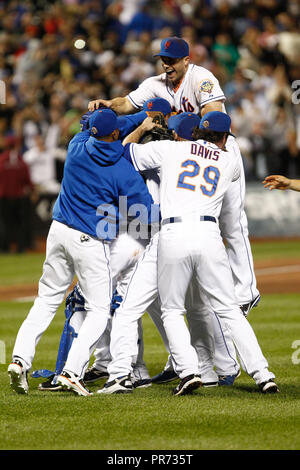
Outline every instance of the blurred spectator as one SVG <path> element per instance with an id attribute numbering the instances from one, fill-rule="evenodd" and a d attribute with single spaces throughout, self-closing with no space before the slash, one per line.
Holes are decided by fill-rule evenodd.
<path id="1" fill-rule="evenodd" d="M 243 155 L 247 178 L 260 178 L 264 166 L 286 163 L 286 171 L 295 172 L 294 177 L 300 177 L 299 158 L 300 138 L 298 105 L 292 103 L 292 82 L 300 79 L 300 5 L 298 0 L 168 0 L 59 0 L 53 2 L 42 0 L 13 0 L 0 3 L 0 80 L 4 80 L 6 88 L 6 104 L 0 107 L 0 144 L 6 136 L 13 135 L 21 139 L 22 152 L 29 150 L 35 145 L 36 136 L 43 135 L 47 149 L 66 148 L 70 139 L 79 129 L 79 119 L 91 99 L 126 95 L 147 77 L 162 72 L 160 64 L 153 56 L 159 50 L 161 39 L 168 36 L 179 35 L 185 38 L 190 46 L 191 62 L 211 70 L 218 78 L 226 94 L 226 109 L 232 116 L 233 126 L 244 151 Z M 280 156 L 272 159 L 267 142 L 274 142 L 274 129 L 279 129 L 283 112 L 288 116 L 289 130 L 286 136 L 280 136 Z M 289 157 L 283 149 L 288 144 Z M 60 161 L 60 175 L 64 163 Z"/>
<path id="2" fill-rule="evenodd" d="M 55 149 L 59 147 L 61 138 L 62 129 L 61 122 L 60 122 L 62 118 L 59 109 L 52 107 L 49 111 L 49 123 L 47 129 L 45 133 L 45 147 L 48 149 Z"/>
<path id="3" fill-rule="evenodd" d="M 240 104 L 242 99 L 247 91 L 250 87 L 250 82 L 244 75 L 241 69 L 237 68 L 234 73 L 233 77 L 225 84 L 224 88 L 224 92 L 227 99 L 226 109 L 229 114 L 237 108 Z"/>
<path id="4" fill-rule="evenodd" d="M 44 194 L 58 194 L 61 186 L 57 180 L 56 171 L 56 159 L 65 159 L 66 151 L 55 147 L 46 147 L 43 136 L 39 134 L 34 137 L 34 145 L 23 154 L 23 159 L 29 169 L 31 181 L 34 186 L 36 191 L 39 195 Z"/>
<path id="5" fill-rule="evenodd" d="M 20 253 L 32 246 L 32 229 L 31 218 L 32 214 L 30 197 L 33 193 L 33 186 L 31 182 L 28 167 L 24 162 L 21 155 L 21 144 L 20 140 L 12 137 L 5 138 L 5 149 L 0 155 L 0 251 L 7 252 L 11 252 L 13 242 L 16 246 L 16 251 Z"/>
<path id="6" fill-rule="evenodd" d="M 280 107 L 285 103 L 292 104 L 292 90 L 291 85 L 288 81 L 285 68 L 283 65 L 278 65 L 275 69 L 273 75 L 273 82 L 270 86 L 266 91 L 268 100 L 271 106 Z"/>
<path id="7" fill-rule="evenodd" d="M 289 176 L 295 169 L 295 164 L 294 159 L 297 158 L 297 150 L 293 149 L 292 142 L 294 131 L 294 127 L 291 118 L 284 107 L 279 107 L 269 130 L 268 134 L 270 138 L 270 156 L 268 164 L 268 171 L 273 174 L 283 174 Z"/>
<path id="8" fill-rule="evenodd" d="M 217 62 L 225 69 L 228 81 L 231 78 L 235 70 L 239 57 L 238 48 L 231 42 L 230 35 L 226 33 L 221 33 L 216 36 L 215 42 L 212 48 L 212 50 Z"/>
<path id="9" fill-rule="evenodd" d="M 279 50 L 286 58 L 289 63 L 299 63 L 300 59 L 300 45 L 299 22 L 299 16 L 298 19 L 291 15 L 286 12 L 281 12 L 276 18 L 280 30 L 278 34 L 278 46 Z"/>
<path id="10" fill-rule="evenodd" d="M 186 25 L 182 27 L 180 36 L 187 41 L 189 45 L 190 55 L 190 59 L 193 64 L 201 66 L 210 70 L 213 66 L 213 58 L 209 58 L 209 53 L 207 47 L 203 44 L 202 44 L 197 35 L 196 29 L 191 25 Z"/>

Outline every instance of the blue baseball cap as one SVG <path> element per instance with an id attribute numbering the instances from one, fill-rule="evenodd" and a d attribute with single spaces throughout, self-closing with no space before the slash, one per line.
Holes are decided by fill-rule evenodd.
<path id="1" fill-rule="evenodd" d="M 174 58 L 182 58 L 188 56 L 189 56 L 189 46 L 187 42 L 183 39 L 176 37 L 170 37 L 163 39 L 161 42 L 161 46 L 160 51 L 159 53 L 154 55 L 154 57 L 158 56 L 162 56 Z"/>
<path id="2" fill-rule="evenodd" d="M 231 119 L 229 115 L 225 113 L 218 111 L 212 111 L 207 113 L 202 117 L 202 118 L 200 122 L 199 127 L 201 129 L 209 130 L 217 132 L 228 132 L 230 135 L 235 136 L 230 132 L 231 124 Z"/>
<path id="3" fill-rule="evenodd" d="M 183 138 L 187 140 L 192 140 L 192 135 L 194 128 L 199 126 L 200 122 L 200 118 L 197 114 L 185 112 L 177 115 L 171 116 L 168 120 L 168 128 L 175 131 L 179 137 Z"/>
<path id="4" fill-rule="evenodd" d="M 90 134 L 95 137 L 99 137 L 106 136 L 110 135 L 114 130 L 118 128 L 118 124 L 117 117 L 116 113 L 110 109 L 106 108 L 102 108 L 97 110 L 93 112 L 89 119 L 89 126 Z"/>
<path id="5" fill-rule="evenodd" d="M 172 112 L 171 106 L 168 101 L 162 98 L 155 98 L 146 101 L 143 106 L 143 110 L 146 111 L 158 111 L 162 113 L 165 116 L 170 113 Z"/>

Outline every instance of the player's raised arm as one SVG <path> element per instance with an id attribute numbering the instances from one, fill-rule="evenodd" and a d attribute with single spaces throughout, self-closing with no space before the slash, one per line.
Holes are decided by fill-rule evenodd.
<path id="1" fill-rule="evenodd" d="M 152 117 L 147 117 L 140 125 L 123 140 L 123 144 L 124 146 L 129 143 L 138 143 L 143 135 L 148 131 L 152 130 L 155 127 L 161 127 L 153 121 Z"/>
<path id="2" fill-rule="evenodd" d="M 276 189 L 281 190 L 286 190 L 288 189 L 296 191 L 300 191 L 300 180 L 292 179 L 290 179 L 281 175 L 271 175 L 266 177 L 262 183 L 264 187 L 270 190 Z"/>
<path id="3" fill-rule="evenodd" d="M 88 107 L 89 111 L 94 111 L 100 107 L 103 106 L 111 109 L 117 113 L 118 114 L 129 114 L 135 111 L 136 111 L 136 109 L 127 98 L 128 97 L 117 97 L 110 100 L 106 100 L 100 99 L 92 101 L 89 102 Z"/>

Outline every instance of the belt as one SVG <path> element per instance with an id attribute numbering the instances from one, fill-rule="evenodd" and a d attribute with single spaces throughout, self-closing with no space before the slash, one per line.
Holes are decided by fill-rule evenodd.
<path id="1" fill-rule="evenodd" d="M 184 218 L 180 217 L 171 217 L 169 218 L 163 219 L 161 225 L 164 225 L 174 223 L 183 222 L 184 220 Z M 199 221 L 209 221 L 217 223 L 217 219 L 215 217 L 211 216 L 199 216 Z M 197 217 L 195 217 L 194 220 L 197 220 Z"/>

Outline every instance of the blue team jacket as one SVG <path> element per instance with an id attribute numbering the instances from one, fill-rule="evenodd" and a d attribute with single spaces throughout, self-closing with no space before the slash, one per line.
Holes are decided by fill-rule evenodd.
<path id="1" fill-rule="evenodd" d="M 53 219 L 75 229 L 95 237 L 110 240 L 117 236 L 120 219 L 126 215 L 119 213 L 119 196 L 127 196 L 127 209 L 134 204 L 143 204 L 147 209 L 149 217 L 146 222 L 150 222 L 151 207 L 153 200 L 146 186 L 142 177 L 123 156 L 124 149 L 120 140 L 110 143 L 99 141 L 90 135 L 88 131 L 84 131 L 77 134 L 69 143 L 61 189 L 53 209 Z"/>

